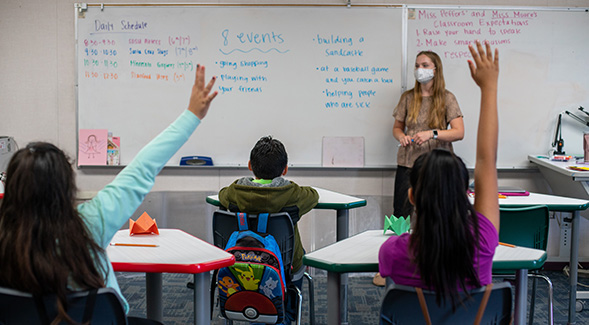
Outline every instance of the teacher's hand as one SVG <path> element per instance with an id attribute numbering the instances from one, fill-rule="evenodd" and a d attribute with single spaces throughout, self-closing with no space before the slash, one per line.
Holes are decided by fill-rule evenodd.
<path id="1" fill-rule="evenodd" d="M 406 146 L 411 144 L 412 140 L 412 138 L 411 137 L 407 135 L 403 135 L 399 140 L 401 146 L 405 147 Z"/>
<path id="2" fill-rule="evenodd" d="M 205 87 L 205 67 L 201 65 L 197 65 L 194 85 L 193 85 L 189 103 L 188 110 L 194 114 L 201 120 L 206 116 L 211 102 L 217 95 L 217 91 L 210 93 L 216 79 L 214 76 Z"/>
<path id="3" fill-rule="evenodd" d="M 433 134 L 431 130 L 426 130 L 428 131 L 422 131 L 415 134 L 413 138 L 416 144 L 419 145 L 423 144 L 424 143 L 433 137 Z"/>

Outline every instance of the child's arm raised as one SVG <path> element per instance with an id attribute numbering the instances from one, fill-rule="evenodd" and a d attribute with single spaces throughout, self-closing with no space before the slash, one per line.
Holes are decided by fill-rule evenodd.
<path id="1" fill-rule="evenodd" d="M 475 183 L 475 198 L 474 207 L 477 212 L 481 213 L 491 221 L 497 230 L 499 230 L 499 213 L 498 192 L 496 163 L 497 159 L 498 125 L 497 100 L 497 87 L 499 68 L 498 52 L 496 48 L 493 56 L 489 42 L 485 43 L 486 51 L 478 40 L 476 43 L 477 51 L 472 45 L 468 46 L 474 61 L 468 61 L 472 77 L 481 90 L 481 103 L 477 137 L 475 169 L 474 173 Z"/>
<path id="2" fill-rule="evenodd" d="M 201 120 L 205 117 L 208 111 L 211 101 L 216 97 L 217 93 L 216 91 L 211 93 L 211 91 L 216 79 L 214 76 L 205 87 L 205 67 L 201 65 L 197 65 L 195 80 L 190 98 L 188 109 Z"/>

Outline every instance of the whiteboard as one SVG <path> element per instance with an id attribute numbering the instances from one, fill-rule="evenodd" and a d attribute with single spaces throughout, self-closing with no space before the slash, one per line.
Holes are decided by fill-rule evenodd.
<path id="1" fill-rule="evenodd" d="M 540 8 L 526 8 L 452 7 L 408 6 L 407 17 L 407 86 L 412 89 L 414 83 L 413 66 L 416 54 L 422 50 L 433 50 L 442 58 L 447 89 L 455 94 L 464 115 L 465 129 L 464 140 L 454 143 L 455 152 L 464 159 L 469 168 L 474 166 L 476 137 L 480 102 L 480 94 L 470 75 L 466 60 L 471 57 L 466 44 L 475 40 L 489 40 L 500 52 L 499 107 L 499 137 L 498 168 L 528 167 L 527 154 L 547 154 L 551 147 L 558 113 L 568 110 L 579 116 L 586 115 L 576 109 L 581 106 L 589 109 L 589 75 L 586 63 L 589 50 L 589 14 L 586 9 Z M 567 154 L 583 153 L 582 136 L 589 128 L 564 115 L 562 131 Z"/>
<path id="2" fill-rule="evenodd" d="M 394 166 L 396 159 L 397 142 L 392 135 L 392 111 L 401 94 L 402 54 L 402 9 L 397 7 L 328 7 L 148 6 L 89 5 L 86 9 L 76 11 L 77 91 L 78 129 L 107 129 L 121 140 L 121 165 L 127 165 L 142 147 L 174 120 L 187 106 L 196 63 L 206 66 L 207 77 L 218 76 L 215 88 L 219 93 L 205 119 L 191 138 L 167 164 L 178 165 L 182 156 L 211 156 L 216 166 L 246 166 L 251 148 L 261 136 L 271 135 L 285 143 L 291 166 L 321 166 L 323 137 L 365 137 L 365 166 Z"/>

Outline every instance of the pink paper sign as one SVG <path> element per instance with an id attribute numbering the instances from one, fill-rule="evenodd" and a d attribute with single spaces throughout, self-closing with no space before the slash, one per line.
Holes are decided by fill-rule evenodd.
<path id="1" fill-rule="evenodd" d="M 105 129 L 80 129 L 78 141 L 79 145 L 78 156 L 78 166 L 87 165 L 106 165 L 107 161 L 107 143 L 108 131 Z"/>

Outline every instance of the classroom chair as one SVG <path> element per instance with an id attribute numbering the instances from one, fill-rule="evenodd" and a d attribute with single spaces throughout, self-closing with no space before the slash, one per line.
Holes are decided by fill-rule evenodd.
<path id="1" fill-rule="evenodd" d="M 506 325 L 512 322 L 512 289 L 510 283 L 502 282 L 469 291 L 471 297 L 463 296 L 453 312 L 451 303 L 447 302 L 441 306 L 437 306 L 435 292 L 423 290 L 418 288 L 394 284 L 388 285 L 382 301 L 380 313 L 380 325 L 429 324 L 465 324 Z"/>
<path id="2" fill-rule="evenodd" d="M 540 205 L 535 206 L 512 208 L 500 208 L 500 220 L 499 241 L 506 243 L 524 247 L 546 250 L 548 238 L 549 214 L 548 206 Z M 546 281 L 548 288 L 548 324 L 554 324 L 553 311 L 553 286 L 551 280 L 546 276 L 539 273 L 541 268 L 529 270 L 529 275 L 532 279 L 532 287 L 530 303 L 529 320 L 529 324 L 532 325 L 534 314 L 536 293 L 537 279 L 542 279 Z M 503 273 L 499 274 L 494 274 L 494 276 L 503 276 Z"/>
<path id="3" fill-rule="evenodd" d="M 125 313 L 121 299 L 115 290 L 111 288 L 102 288 L 95 290 L 74 292 L 67 295 L 67 305 L 68 315 L 75 321 L 79 323 L 104 324 L 127 324 L 128 320 Z M 31 294 L 8 288 L 0 287 L 0 324 L 6 325 L 19 324 L 50 324 L 57 314 L 56 296 L 52 295 L 36 298 Z M 144 324 L 162 324 L 155 321 L 136 318 L 129 318 L 129 324 L 139 323 Z"/>
<path id="4" fill-rule="evenodd" d="M 290 284 L 290 280 L 292 279 L 291 268 L 294 250 L 294 227 L 290 215 L 286 212 L 274 213 L 269 215 L 267 232 L 275 238 L 280 249 L 285 270 L 285 275 L 287 283 L 287 293 L 296 299 L 297 305 L 297 315 L 296 324 L 301 324 L 302 304 L 302 295 L 299 289 L 295 286 Z M 216 210 L 213 215 L 213 241 L 214 245 L 224 249 L 231 234 L 239 229 L 238 227 L 236 213 L 222 210 Z M 309 293 L 310 319 L 310 323 L 314 325 L 314 300 L 313 281 L 310 275 L 305 272 L 304 276 L 308 281 Z M 257 215 L 253 214 L 248 214 L 248 223 L 251 229 L 257 229 Z M 213 277 L 211 292 L 211 298 L 214 299 L 216 283 L 216 277 Z"/>

